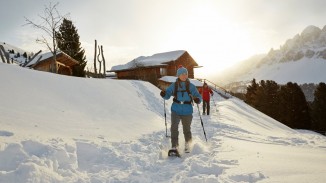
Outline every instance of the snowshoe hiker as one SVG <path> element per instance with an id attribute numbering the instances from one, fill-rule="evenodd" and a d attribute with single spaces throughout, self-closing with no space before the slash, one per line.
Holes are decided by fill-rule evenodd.
<path id="1" fill-rule="evenodd" d="M 191 83 L 188 78 L 188 73 L 187 69 L 180 65 L 177 71 L 177 80 L 168 87 L 165 92 L 163 89 L 160 94 L 166 101 L 172 96 L 174 96 L 173 101 L 171 108 L 171 139 L 172 149 L 168 152 L 174 154 L 172 153 L 180 154 L 177 150 L 179 145 L 178 139 L 179 133 L 178 128 L 180 120 L 183 126 L 183 130 L 185 141 L 188 147 L 187 151 L 189 151 L 189 145 L 192 139 L 191 127 L 193 108 L 193 101 L 198 105 L 202 99 L 195 85 Z"/>
<path id="2" fill-rule="evenodd" d="M 208 116 L 210 113 L 210 96 L 213 96 L 213 92 L 212 91 L 208 86 L 206 82 L 204 82 L 202 89 L 199 90 L 200 94 L 201 93 L 203 100 L 203 115 L 207 114 Z M 207 108 L 207 112 L 206 110 Z"/>

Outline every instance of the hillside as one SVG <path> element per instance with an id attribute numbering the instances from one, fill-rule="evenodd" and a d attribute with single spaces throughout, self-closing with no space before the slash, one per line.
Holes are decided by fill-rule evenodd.
<path id="1" fill-rule="evenodd" d="M 3 46 L 4 49 L 6 53 L 9 53 L 10 62 L 14 62 L 14 63 L 19 65 L 20 64 L 25 62 L 26 61 L 28 57 L 32 55 L 33 54 L 22 49 L 12 45 L 4 42 L 0 42 L 0 45 Z M 23 55 L 26 51 L 27 57 L 27 58 L 23 57 Z M 0 56 L 0 62 L 3 63 L 3 61 Z M 15 53 L 10 53 L 10 51 L 12 51 Z"/>
<path id="2" fill-rule="evenodd" d="M 326 137 L 307 131 L 295 131 L 261 113 L 235 98 L 225 100 L 215 93 L 214 98 L 215 102 L 211 101 L 211 116 L 202 116 L 208 140 L 205 142 L 198 112 L 195 106 L 192 128 L 194 142 L 191 154 L 185 154 L 179 159 L 171 159 L 166 156 L 170 145 L 169 139 L 165 137 L 164 106 L 158 89 L 149 83 L 143 81 L 78 78 L 31 70 L 12 65 L 0 63 L 0 81 L 1 85 L 0 100 L 0 182 L 28 183 L 51 182 L 238 182 L 321 182 L 325 179 L 326 171 L 324 167 L 326 148 Z M 168 127 L 170 124 L 170 111 L 171 99 L 166 102 Z M 181 127 L 180 142 L 181 150 L 184 142 Z"/>
<path id="3" fill-rule="evenodd" d="M 231 89 L 229 86 L 233 86 L 237 83 L 242 83 L 246 84 L 254 78 L 258 81 L 263 80 L 273 80 L 280 84 L 285 84 L 288 82 L 295 82 L 299 84 L 312 83 L 316 84 L 326 81 L 326 73 L 324 72 L 326 69 L 326 26 L 322 29 L 315 26 L 308 26 L 299 34 L 295 35 L 292 39 L 288 39 L 279 49 L 272 49 L 266 54 L 252 57 L 219 74 L 216 78 L 218 79 L 217 83 L 222 83 L 226 88 Z"/>

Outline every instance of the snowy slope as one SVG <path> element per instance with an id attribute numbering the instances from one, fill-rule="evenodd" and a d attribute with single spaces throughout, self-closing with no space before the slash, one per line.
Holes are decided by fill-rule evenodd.
<path id="1" fill-rule="evenodd" d="M 322 59 L 317 59 L 311 60 L 307 58 L 302 59 L 295 62 L 278 63 L 269 65 L 263 65 L 256 69 L 254 69 L 250 72 L 238 78 L 237 77 L 237 81 L 250 81 L 255 77 L 257 81 L 264 80 L 271 80 L 275 81 L 280 84 L 285 84 L 288 82 L 295 82 L 299 84 L 310 83 L 314 83 L 318 84 L 318 83 L 326 81 L 326 76 L 325 72 L 326 68 L 326 60 Z"/>
<path id="2" fill-rule="evenodd" d="M 21 55 L 25 52 L 27 52 L 28 54 L 28 52 L 22 49 L 12 45 L 4 42 L 0 42 L 0 45 L 2 45 L 7 53 L 9 49 L 10 50 L 14 50 L 16 54 L 17 53 L 20 53 Z"/>
<path id="3" fill-rule="evenodd" d="M 326 137 L 307 131 L 295 131 L 264 115 L 237 99 L 224 100 L 216 94 L 211 102 L 212 116 L 202 116 L 208 140 L 205 142 L 198 112 L 194 109 L 194 117 L 192 127 L 194 141 L 191 153 L 183 155 L 181 159 L 167 159 L 167 151 L 170 146 L 169 139 L 165 138 L 165 129 L 163 113 L 164 109 L 163 102 L 159 95 L 159 90 L 147 82 L 77 78 L 30 70 L 11 65 L 0 63 L 0 81 L 1 85 L 0 100 L 0 182 L 131 182 L 323 182 L 326 177 L 324 165 L 326 161 Z M 170 123 L 170 99 L 166 104 L 168 126 Z M 180 132 L 180 146 L 184 141 Z"/>
<path id="4" fill-rule="evenodd" d="M 26 60 L 27 59 L 23 57 L 23 54 L 26 52 L 28 56 L 32 54 L 31 53 L 24 50 L 15 46 L 9 44 L 4 42 L 0 42 L 0 46 L 1 44 L 4 48 L 5 52 L 8 52 L 9 53 L 9 50 L 14 50 L 14 53 L 16 54 L 9 54 L 10 59 L 11 62 L 11 58 L 14 62 L 14 63 L 19 65 L 20 64 L 25 62 Z M 17 53 L 21 54 L 20 55 L 20 57 L 17 57 Z M 0 62 L 4 62 L 1 59 L 0 57 Z"/>
<path id="5" fill-rule="evenodd" d="M 155 121 L 160 120 L 160 113 L 163 109 L 161 103 L 150 105 L 146 99 L 149 97 L 154 98 L 159 96 L 158 92 L 148 90 L 148 87 L 155 88 L 148 83 L 134 81 L 101 80 L 71 77 L 30 70 L 11 65 L 1 64 L 1 73 L 3 76 L 1 80 L 3 90 L 0 95 L 2 107 L 10 109 L 1 112 L 1 120 L 11 122 L 7 125 L 10 130 L 12 125 L 15 129 L 31 131 L 33 135 L 35 132 L 41 134 L 67 136 L 71 138 L 77 138 L 81 136 L 91 137 L 92 138 L 101 135 L 107 135 L 112 140 L 130 140 L 139 135 L 140 131 L 134 132 L 133 127 L 140 126 L 142 130 L 140 134 L 150 132 L 161 129 L 160 123 Z M 144 106 L 151 110 L 143 110 Z M 129 126 L 129 128 L 124 128 L 124 126 Z"/>

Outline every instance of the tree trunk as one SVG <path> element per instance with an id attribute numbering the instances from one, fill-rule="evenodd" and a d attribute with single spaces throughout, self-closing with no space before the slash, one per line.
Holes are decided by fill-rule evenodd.
<path id="1" fill-rule="evenodd" d="M 94 72 L 96 76 L 97 73 L 96 63 L 97 57 L 97 42 L 95 39 L 95 47 L 94 60 Z"/>
<path id="2" fill-rule="evenodd" d="M 99 52 L 97 56 L 97 60 L 99 63 L 99 69 L 98 74 L 99 72 L 99 77 L 103 77 L 101 76 L 102 74 L 101 73 L 101 69 L 102 63 L 100 62 L 102 62 L 99 57 L 101 53 L 100 48 L 100 46 L 98 46 L 98 48 Z"/>
<path id="3" fill-rule="evenodd" d="M 103 53 L 103 46 L 101 46 L 101 51 L 103 63 L 104 71 L 104 77 L 106 77 L 106 66 L 105 59 Z"/>
<path id="4" fill-rule="evenodd" d="M 54 73 L 58 73 L 57 64 L 56 58 L 57 54 L 56 41 L 55 33 L 55 29 L 52 29 L 52 34 L 53 38 L 52 36 L 53 46 L 53 55 L 52 68 L 52 72 Z"/>

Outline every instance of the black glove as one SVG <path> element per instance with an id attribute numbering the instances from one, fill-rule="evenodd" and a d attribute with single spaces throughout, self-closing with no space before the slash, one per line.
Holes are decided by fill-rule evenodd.
<path id="1" fill-rule="evenodd" d="M 160 93 L 161 96 L 164 97 L 165 97 L 166 93 L 163 89 Z"/>
<path id="2" fill-rule="evenodd" d="M 196 104 L 199 104 L 200 103 L 200 99 L 199 98 L 195 98 L 193 99 Z"/>

